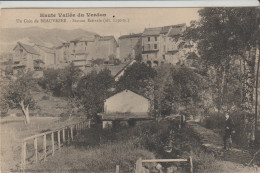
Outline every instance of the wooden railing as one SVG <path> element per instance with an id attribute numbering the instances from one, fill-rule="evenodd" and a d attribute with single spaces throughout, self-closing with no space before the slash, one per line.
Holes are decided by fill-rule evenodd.
<path id="1" fill-rule="evenodd" d="M 142 160 L 142 158 L 140 158 L 137 160 L 136 165 L 135 173 L 142 173 L 142 163 L 146 163 L 159 162 L 189 162 L 190 166 L 190 172 L 193 173 L 193 163 L 191 155 L 188 159 L 160 159 L 146 160 Z"/>
<path id="2" fill-rule="evenodd" d="M 85 121 L 67 126 L 50 131 L 49 131 L 25 138 L 22 140 L 21 155 L 21 168 L 23 171 L 26 167 L 27 161 L 27 144 L 33 140 L 34 159 L 34 163 L 38 163 L 38 161 L 42 159 L 39 156 L 40 151 L 38 147 L 38 141 L 42 139 L 42 147 L 43 145 L 41 152 L 43 156 L 42 160 L 46 161 L 47 154 L 48 150 L 47 151 L 48 146 L 51 146 L 51 155 L 53 156 L 55 152 L 55 133 L 56 135 L 56 147 L 59 151 L 62 148 L 60 147 L 66 144 L 70 144 L 70 142 L 74 140 L 74 135 L 78 136 L 82 131 L 83 130 L 87 128 L 90 128 L 91 124 L 90 120 L 87 121 Z M 50 135 L 51 137 L 51 144 L 47 146 L 47 136 Z M 62 136 L 61 135 L 62 132 Z M 61 140 L 62 137 L 62 141 Z"/>

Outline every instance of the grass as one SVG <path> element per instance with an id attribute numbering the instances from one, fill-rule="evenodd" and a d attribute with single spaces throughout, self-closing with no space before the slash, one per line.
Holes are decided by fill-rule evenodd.
<path id="1" fill-rule="evenodd" d="M 64 126 L 78 122 L 80 122 L 82 119 L 75 118 L 75 119 L 61 121 L 59 117 L 31 117 L 31 123 L 30 125 L 26 125 L 25 126 L 23 117 L 5 117 L 1 119 L 1 125 L 0 123 L 1 131 L 1 171 L 5 172 L 9 172 L 11 170 L 17 170 L 20 165 L 21 151 L 21 141 L 23 138 L 31 136 L 42 132 L 48 130 L 54 129 L 60 127 L 64 127 Z M 29 152 L 28 150 L 28 155 L 32 154 L 34 150 Z M 30 148 L 29 143 L 28 144 L 28 148 Z M 29 142 L 33 143 L 33 141 Z"/>
<path id="2" fill-rule="evenodd" d="M 134 144 L 129 141 L 123 141 L 125 142 L 112 143 L 104 144 L 100 146 L 96 147 L 91 147 L 87 149 L 85 148 L 73 148 L 75 147 L 64 148 L 64 150 L 53 157 L 50 162 L 47 162 L 33 166 L 29 171 L 36 172 L 95 172 L 99 173 L 104 172 L 115 172 L 116 165 L 120 165 L 120 170 L 123 172 L 133 172 L 135 164 L 138 158 L 143 157 L 141 158 L 152 159 L 156 157 L 150 152 L 146 150 L 142 149 L 137 149 Z"/>

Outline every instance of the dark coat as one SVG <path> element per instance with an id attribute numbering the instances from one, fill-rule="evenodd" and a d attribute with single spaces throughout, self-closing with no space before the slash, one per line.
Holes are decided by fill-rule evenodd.
<path id="1" fill-rule="evenodd" d="M 229 118 L 225 120 L 225 135 L 231 135 L 231 134 L 234 129 L 234 125 L 233 121 L 229 116 Z"/>

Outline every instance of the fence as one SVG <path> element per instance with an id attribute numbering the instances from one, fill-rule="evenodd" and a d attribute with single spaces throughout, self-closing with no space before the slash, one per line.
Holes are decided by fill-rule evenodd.
<path id="1" fill-rule="evenodd" d="M 23 139 L 22 143 L 21 158 L 21 167 L 23 171 L 26 167 L 27 160 L 29 159 L 27 156 L 27 144 L 28 146 L 30 142 L 33 142 L 33 156 L 30 157 L 34 157 L 34 163 L 38 163 L 38 161 L 42 159 L 45 161 L 48 154 L 49 153 L 46 152 L 51 151 L 50 155 L 54 156 L 55 150 L 55 134 L 56 136 L 56 145 L 59 151 L 63 145 L 71 143 L 69 142 L 73 140 L 75 135 L 79 135 L 83 129 L 88 128 L 90 128 L 91 122 L 90 120 L 86 121 L 85 121 L 64 127 L 50 131 L 38 134 Z M 51 138 L 50 142 L 51 141 L 50 145 L 47 145 L 47 137 L 50 136 Z M 38 144 L 41 139 L 42 141 L 42 148 L 41 150 L 39 149 Z M 40 150 L 43 158 L 39 157 Z M 51 147 L 50 151 L 46 149 L 50 146 L 52 146 Z M 62 137 L 61 135 L 62 132 Z"/>
<path id="2" fill-rule="evenodd" d="M 190 172 L 193 173 L 193 163 L 191 155 L 188 159 L 161 159 L 145 160 L 141 160 L 143 159 L 139 158 L 136 163 L 136 168 L 135 173 L 142 173 L 142 163 L 160 162 L 189 162 L 190 164 Z"/>

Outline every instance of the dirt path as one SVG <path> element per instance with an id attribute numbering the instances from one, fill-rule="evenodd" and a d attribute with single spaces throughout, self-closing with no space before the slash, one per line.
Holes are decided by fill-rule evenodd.
<path id="1" fill-rule="evenodd" d="M 201 126 L 198 123 L 190 121 L 187 123 L 187 127 L 191 129 L 193 134 L 200 140 L 202 146 L 206 151 L 214 154 L 216 158 L 217 158 L 221 161 L 219 163 L 215 163 L 227 167 L 227 173 L 229 169 L 231 172 L 235 172 L 234 168 L 236 168 L 240 170 L 238 171 L 245 172 L 254 172 L 259 171 L 260 173 L 260 171 L 259 167 L 258 169 L 253 167 L 247 167 L 246 164 L 249 163 L 252 158 L 252 155 L 248 152 L 250 151 L 243 150 L 236 148 L 232 148 L 232 150 L 228 151 L 224 151 L 223 148 L 223 141 L 222 137 L 218 134 L 209 129 L 207 129 Z"/>

